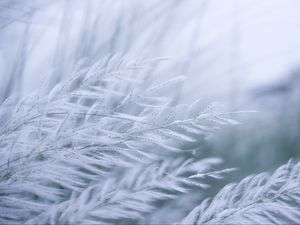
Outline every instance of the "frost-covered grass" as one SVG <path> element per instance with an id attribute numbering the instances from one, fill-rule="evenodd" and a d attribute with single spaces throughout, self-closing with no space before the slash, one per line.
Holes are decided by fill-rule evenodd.
<path id="1" fill-rule="evenodd" d="M 228 1 L 224 2 L 205 0 L 178 1 L 116 0 L 113 5 L 110 0 L 68 0 L 58 1 L 36 0 L 1 0 L 0 6 L 0 224 L 208 224 L 300 224 L 299 165 L 296 161 L 300 154 L 299 106 L 299 70 L 292 70 L 279 82 L 273 82 L 246 92 L 248 83 L 252 82 L 251 78 L 266 81 L 265 75 L 276 77 L 287 69 L 293 60 L 281 53 L 279 63 L 272 63 L 273 54 L 290 45 L 283 41 L 276 43 L 276 35 L 266 34 L 273 39 L 265 42 L 262 33 L 252 29 L 257 27 L 254 16 L 259 14 L 261 19 L 269 18 L 268 29 L 274 24 L 278 27 L 276 14 L 260 14 L 264 7 L 275 10 L 280 4 L 290 8 L 289 4 L 277 1 L 261 1 L 258 8 L 254 1 Z M 293 38 L 285 37 L 297 52 Z M 267 46 L 275 41 L 276 45 L 271 51 Z M 222 101 L 227 107 L 223 107 L 212 100 Z M 286 16 L 282 15 L 282 22 L 289 24 Z M 291 158 L 295 158 L 283 166 L 279 167 Z M 285 26 L 296 35 L 296 31 Z"/>
<path id="2" fill-rule="evenodd" d="M 300 190 L 299 181 L 300 163 L 294 163 L 290 161 L 288 163 L 280 167 L 271 175 L 264 173 L 256 175 L 248 176 L 239 183 L 235 183 L 228 185 L 221 190 L 212 200 L 208 199 L 204 200 L 201 205 L 195 208 L 181 223 L 184 224 L 298 224 L 300 217 L 299 205 L 300 201 Z"/>
<path id="3" fill-rule="evenodd" d="M 145 216 L 149 217 L 163 205 L 174 204 L 172 200 L 186 196 L 188 200 L 194 195 L 195 200 L 201 198 L 201 193 L 210 186 L 208 178 L 219 179 L 232 169 L 215 170 L 214 166 L 220 163 L 220 159 L 196 157 L 197 152 L 201 150 L 201 143 L 219 127 L 224 124 L 237 124 L 234 120 L 228 119 L 229 113 L 216 112 L 212 104 L 201 109 L 201 100 L 189 105 L 176 105 L 171 92 L 183 83 L 184 77 L 175 77 L 162 83 L 155 83 L 146 72 L 153 60 L 135 61 L 128 61 L 124 59 L 106 58 L 87 68 L 82 68 L 79 64 L 71 79 L 56 86 L 49 94 L 42 95 L 42 89 L 22 99 L 12 110 L 9 101 L 2 106 L 3 115 L 7 118 L 1 130 L 1 223 L 58 224 L 139 223 Z"/>
<path id="4" fill-rule="evenodd" d="M 236 125 L 236 121 L 229 118 L 233 113 L 217 112 L 214 104 L 203 107 L 201 101 L 197 101 L 190 105 L 177 105 L 174 101 L 177 95 L 171 94 L 183 83 L 184 77 L 176 77 L 161 83 L 154 82 L 148 72 L 154 60 L 130 60 L 108 57 L 90 66 L 78 65 L 69 80 L 59 84 L 48 94 L 43 94 L 43 87 L 13 105 L 13 99 L 8 99 L 1 108 L 2 117 L 7 119 L 2 125 L 0 134 L 1 174 L 1 207 L 0 220 L 2 224 L 138 224 L 164 223 L 170 224 L 182 219 L 182 224 L 233 224 L 237 223 L 248 224 L 255 222 L 274 223 L 299 222 L 299 164 L 294 166 L 290 163 L 278 169 L 271 178 L 264 174 L 245 178 L 240 184 L 227 186 L 219 193 L 209 205 L 207 200 L 200 204 L 211 186 L 212 179 L 223 179 L 224 175 L 232 173 L 233 169 L 216 169 L 221 159 L 201 157 L 203 143 L 221 127 L 227 124 Z M 184 219 L 183 217 L 190 211 L 192 212 Z M 200 205 L 193 210 L 193 206 Z"/>

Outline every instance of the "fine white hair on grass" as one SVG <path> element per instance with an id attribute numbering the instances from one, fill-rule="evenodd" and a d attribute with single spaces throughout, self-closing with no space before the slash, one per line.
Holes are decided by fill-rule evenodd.
<path id="1" fill-rule="evenodd" d="M 182 220 L 180 224 L 299 224 L 300 218 L 300 163 L 294 163 L 291 161 L 280 167 L 271 175 L 267 173 L 263 173 L 256 175 L 248 176 L 239 183 L 230 184 L 223 188 L 212 200 L 208 199 L 204 201 L 201 205 L 195 208 L 186 218 Z"/>
<path id="2" fill-rule="evenodd" d="M 179 198 L 196 190 L 200 191 L 208 188 L 210 179 L 219 179 L 232 170 L 214 170 L 221 160 L 213 158 L 202 159 L 194 155 L 195 151 L 199 151 L 206 137 L 225 124 L 236 124 L 233 120 L 226 118 L 229 114 L 217 112 L 212 106 L 201 108 L 199 101 L 191 105 L 175 105 L 173 92 L 182 83 L 185 77 L 177 77 L 165 82 L 157 83 L 148 78 L 147 68 L 156 60 L 132 61 L 116 56 L 105 58 L 89 67 L 77 66 L 72 77 L 68 80 L 59 84 L 48 94 L 42 94 L 42 88 L 20 100 L 11 114 L 11 104 L 3 104 L 1 111 L 6 121 L 1 121 L 0 140 L 0 224 L 24 223 L 61 224 L 138 223 L 147 215 Z"/>

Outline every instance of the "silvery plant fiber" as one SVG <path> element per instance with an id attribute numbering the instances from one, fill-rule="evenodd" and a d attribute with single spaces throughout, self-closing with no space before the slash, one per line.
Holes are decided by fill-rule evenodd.
<path id="1" fill-rule="evenodd" d="M 300 224 L 300 44 L 298 27 L 300 2 L 296 0 L 283 1 L 277 0 L 230 0 L 226 1 L 210 0 L 125 0 L 0 0 L 0 224 L 53 225 L 170 225 L 208 225 Z"/>

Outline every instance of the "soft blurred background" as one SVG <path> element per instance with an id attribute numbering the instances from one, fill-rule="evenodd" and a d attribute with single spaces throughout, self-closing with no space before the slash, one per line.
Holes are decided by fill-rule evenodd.
<path id="1" fill-rule="evenodd" d="M 0 0 L 0 104 L 10 96 L 19 98 L 35 90 L 43 84 L 49 90 L 59 82 L 70 76 L 70 72 L 80 59 L 90 64 L 104 56 L 112 57 L 116 54 L 134 58 L 148 58 L 165 57 L 169 59 L 153 69 L 156 79 L 164 79 L 177 75 L 184 75 L 188 78 L 182 90 L 178 90 L 179 101 L 189 103 L 199 98 L 209 101 L 220 101 L 229 111 L 246 110 L 254 110 L 258 113 L 245 113 L 237 117 L 242 125 L 224 128 L 206 146 L 202 146 L 204 155 L 223 157 L 227 166 L 235 166 L 240 168 L 239 176 L 264 170 L 269 170 L 300 154 L 300 16 L 299 12 L 300 1 L 295 0 L 163 0 L 5 0 Z"/>

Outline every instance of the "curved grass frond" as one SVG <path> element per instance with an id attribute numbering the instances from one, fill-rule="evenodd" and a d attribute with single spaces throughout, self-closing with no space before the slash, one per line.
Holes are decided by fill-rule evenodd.
<path id="1" fill-rule="evenodd" d="M 247 177 L 239 183 L 229 185 L 225 187 L 211 200 L 208 199 L 199 206 L 194 209 L 180 224 L 298 224 L 300 220 L 300 163 L 295 164 L 290 161 L 289 163 L 280 167 L 271 175 L 264 173 Z"/>

